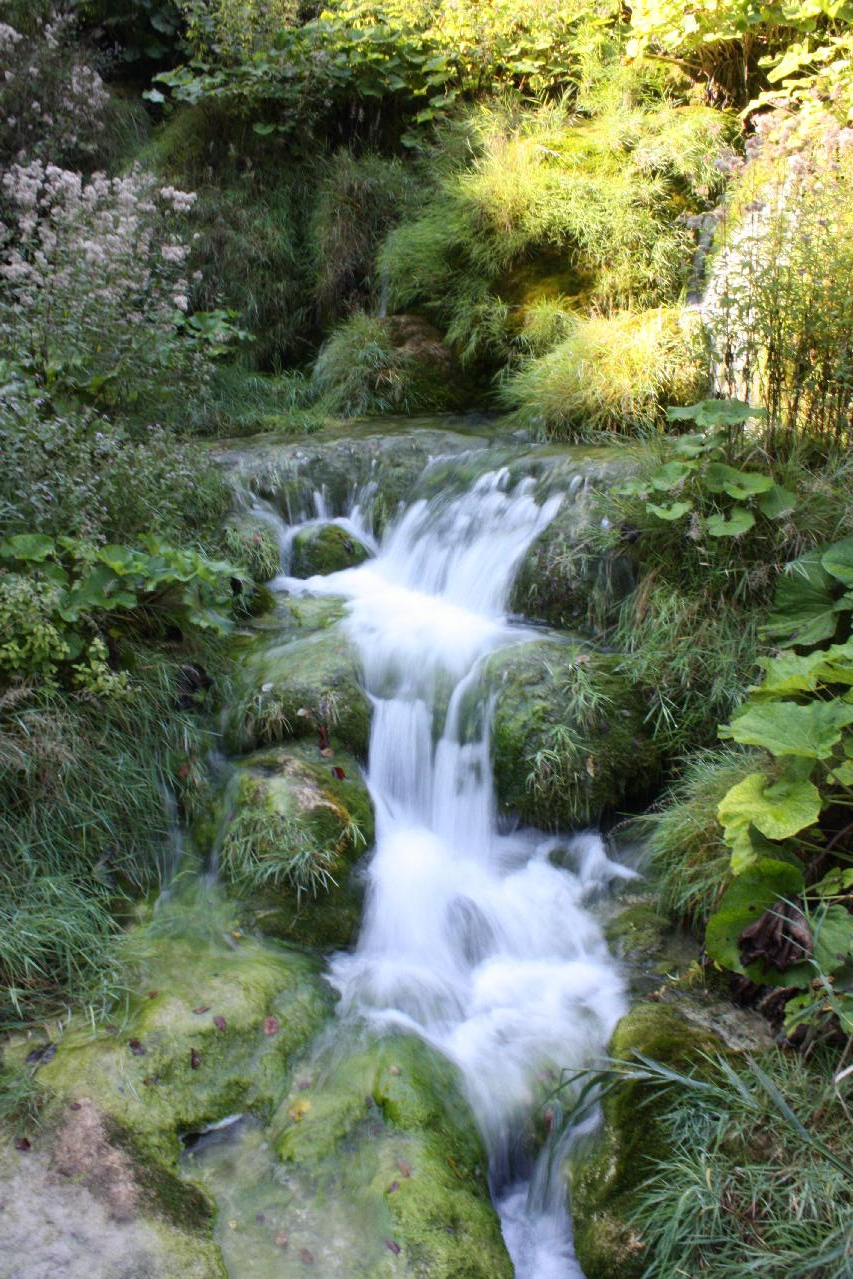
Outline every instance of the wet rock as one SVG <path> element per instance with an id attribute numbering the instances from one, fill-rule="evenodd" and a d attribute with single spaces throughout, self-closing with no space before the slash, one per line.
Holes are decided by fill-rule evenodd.
<path id="1" fill-rule="evenodd" d="M 357 760 L 347 753 L 304 742 L 266 749 L 238 761 L 217 808 L 219 818 L 204 818 L 201 832 L 212 851 L 217 849 L 221 876 L 232 883 L 262 931 L 305 945 L 327 948 L 350 945 L 358 932 L 363 894 L 356 864 L 373 842 L 373 809 Z M 204 838 L 195 840 L 205 852 Z"/>
<path id="2" fill-rule="evenodd" d="M 318 1065 L 306 1089 L 300 1081 L 283 1101 L 272 1127 L 275 1149 L 293 1176 L 308 1176 L 311 1185 L 321 1187 L 323 1202 L 334 1202 L 342 1193 L 360 1208 L 358 1236 L 349 1271 L 385 1275 L 390 1251 L 398 1261 L 387 1273 L 443 1279 L 511 1279 L 512 1269 L 488 1195 L 485 1154 L 463 1093 L 458 1072 L 447 1060 L 417 1038 L 396 1034 L 369 1045 L 353 1045 L 330 1065 Z"/>
<path id="3" fill-rule="evenodd" d="M 619 670 L 619 657 L 549 637 L 502 650 L 488 660 L 484 675 L 493 685 L 496 696 L 493 719 L 493 752 L 496 789 L 502 810 L 538 827 L 568 829 L 594 824 L 603 812 L 613 809 L 629 798 L 644 795 L 658 771 L 658 757 L 645 723 L 646 708 L 642 696 Z"/>
<path id="4" fill-rule="evenodd" d="M 70 1106 L 57 1135 L 50 1162 L 50 1173 L 56 1179 L 67 1179 L 85 1186 L 105 1208 L 114 1221 L 130 1221 L 138 1214 L 140 1191 L 132 1161 L 126 1151 L 112 1145 L 107 1135 L 104 1119 L 90 1099 L 85 1097 Z"/>
<path id="5" fill-rule="evenodd" d="M 201 938 L 161 935 L 131 937 L 127 945 L 147 948 L 139 963 L 139 986 L 118 1034 L 82 1026 L 65 1034 L 53 1059 L 40 1069 L 39 1082 L 55 1105 L 90 1102 L 126 1138 L 129 1148 L 153 1167 L 173 1172 L 181 1147 L 180 1136 L 242 1109 L 266 1111 L 279 1096 L 291 1056 L 315 1034 L 329 1009 L 330 996 L 313 962 L 302 954 L 269 948 L 245 938 L 237 942 L 228 934 L 208 934 Z M 282 1029 L 273 1039 L 264 1034 L 264 1020 L 274 1014 Z M 202 923 L 215 918 L 216 903 L 198 903 Z M 199 1016 L 194 1009 L 207 1006 L 210 1010 Z"/>
<path id="6" fill-rule="evenodd" d="M 321 730 L 328 734 L 331 745 L 345 748 L 361 759 L 366 758 L 369 735 L 370 705 L 360 683 L 360 666 L 353 645 L 338 626 L 246 655 L 235 702 L 229 715 L 227 739 L 230 748 L 238 752 L 299 738 L 316 737 Z"/>
<path id="7" fill-rule="evenodd" d="M 358 565 L 368 558 L 370 553 L 367 547 L 349 531 L 334 523 L 309 526 L 296 534 L 292 547 L 291 572 L 295 577 L 306 578 L 316 575 L 325 575 Z"/>

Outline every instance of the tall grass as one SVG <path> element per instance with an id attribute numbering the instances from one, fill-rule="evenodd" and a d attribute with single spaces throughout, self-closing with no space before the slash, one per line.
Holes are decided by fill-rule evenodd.
<path id="1" fill-rule="evenodd" d="M 600 430 L 627 431 L 656 424 L 665 405 L 684 403 L 700 398 L 708 380 L 701 336 L 689 313 L 673 308 L 661 308 L 646 312 L 618 312 L 609 316 L 597 315 L 561 320 L 569 330 L 567 336 L 542 357 L 531 359 L 501 385 L 501 400 L 523 420 L 543 428 L 547 433 L 564 439 Z"/>

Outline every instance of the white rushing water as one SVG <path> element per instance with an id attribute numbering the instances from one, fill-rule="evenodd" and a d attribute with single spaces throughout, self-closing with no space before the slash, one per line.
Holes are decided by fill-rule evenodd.
<path id="1" fill-rule="evenodd" d="M 565 1068 L 581 1067 L 599 1057 L 624 1006 L 621 979 L 585 901 L 623 871 L 606 857 L 600 837 L 590 833 L 559 841 L 528 830 L 500 831 L 491 774 L 488 691 L 480 680 L 483 659 L 501 646 L 524 641 L 530 633 L 508 623 L 505 610 L 515 571 L 528 546 L 554 517 L 560 497 L 538 502 L 530 478 L 513 487 L 506 469 L 481 476 L 465 494 L 415 502 L 386 534 L 376 556 L 357 568 L 303 582 L 283 577 L 278 583 L 291 589 L 346 596 L 350 604 L 346 625 L 362 656 L 365 683 L 374 705 L 367 778 L 377 813 L 377 844 L 370 863 L 367 905 L 357 950 L 333 958 L 329 978 L 341 994 L 340 1014 L 418 1033 L 459 1065 L 489 1152 L 493 1189 L 518 1279 L 567 1279 L 581 1275 L 574 1259 L 558 1150 L 548 1149 L 534 1169 L 524 1164 L 519 1137 L 523 1124 Z M 573 869 L 560 868 L 548 858 L 559 843 Z"/>

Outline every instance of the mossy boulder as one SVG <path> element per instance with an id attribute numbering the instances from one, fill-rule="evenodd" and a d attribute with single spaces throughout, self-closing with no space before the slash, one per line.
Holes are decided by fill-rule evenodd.
<path id="1" fill-rule="evenodd" d="M 493 722 L 493 757 L 496 788 L 501 809 L 541 828 L 569 829 L 588 825 L 629 798 L 643 796 L 658 773 L 658 756 L 645 723 L 646 708 L 641 694 L 620 670 L 620 658 L 551 637 L 502 649 L 485 663 L 485 676 L 495 690 Z"/>
<path id="2" fill-rule="evenodd" d="M 360 665 L 354 648 L 341 627 L 333 627 L 271 647 L 252 643 L 243 664 L 237 694 L 226 725 L 226 741 L 231 750 L 241 752 L 284 741 L 310 737 L 350 750 L 359 759 L 366 758 L 369 737 L 370 703 L 360 683 Z"/>
<path id="3" fill-rule="evenodd" d="M 354 1045 L 331 1063 L 318 1062 L 299 1072 L 270 1129 L 277 1156 L 298 1176 L 307 1176 L 324 1204 L 345 1196 L 357 1210 L 360 1227 L 347 1274 L 415 1276 L 432 1279 L 510 1279 L 513 1272 L 488 1193 L 486 1157 L 455 1067 L 417 1038 L 396 1034 L 367 1045 Z"/>
<path id="4" fill-rule="evenodd" d="M 240 935 L 174 936 L 152 927 L 127 939 L 131 955 L 135 946 L 145 947 L 125 1015 L 116 1014 L 116 1023 L 103 1027 L 82 1026 L 69 1030 L 58 1043 L 55 1054 L 39 1071 L 39 1082 L 57 1105 L 91 1100 L 140 1158 L 163 1169 L 174 1169 L 181 1149 L 180 1137 L 243 1109 L 269 1113 L 286 1088 L 290 1060 L 317 1032 L 330 1009 L 331 997 L 320 978 L 317 964 L 303 954 L 263 945 Z M 201 902 L 196 905 L 213 928 L 218 906 Z M 180 926 L 177 913 L 169 927 Z"/>
<path id="5" fill-rule="evenodd" d="M 220 874 L 232 884 L 264 932 L 302 944 L 326 948 L 350 945 L 358 932 L 363 896 L 355 864 L 373 841 L 373 808 L 356 759 L 345 752 L 302 742 L 258 752 L 237 761 L 218 806 L 218 819 L 206 819 L 205 826 L 210 849 L 217 850 Z"/>
<path id="6" fill-rule="evenodd" d="M 596 546 L 592 493 L 581 487 L 575 495 L 568 495 L 553 521 L 533 543 L 519 566 L 510 601 L 511 611 L 560 629 L 590 633 L 600 629 L 600 621 L 633 586 L 632 565 L 626 556 L 600 552 Z"/>
<path id="7" fill-rule="evenodd" d="M 280 550 L 278 540 L 270 524 L 246 511 L 232 516 L 227 522 L 224 529 L 224 543 L 229 556 L 244 567 L 257 584 L 267 583 L 281 571 Z"/>
<path id="8" fill-rule="evenodd" d="M 335 523 L 310 525 L 295 534 L 292 546 L 290 568 L 293 575 L 300 578 L 308 578 L 315 575 L 325 575 L 356 566 L 370 557 L 370 551 L 359 539 L 346 529 Z"/>
<path id="9" fill-rule="evenodd" d="M 602 1125 L 600 1131 L 574 1149 L 569 1164 L 575 1251 L 587 1279 L 641 1279 L 647 1264 L 644 1241 L 629 1223 L 635 1193 L 653 1173 L 654 1161 L 668 1152 L 661 1117 L 666 1104 L 665 1092 L 653 1093 L 641 1083 L 625 1082 L 606 1095 L 602 1103 Z M 609 1049 L 611 1057 L 629 1061 L 637 1052 L 678 1070 L 695 1065 L 697 1054 L 724 1051 L 724 1044 L 712 1033 L 689 1023 L 674 1006 L 656 1002 L 640 1002 L 617 1024 Z"/>

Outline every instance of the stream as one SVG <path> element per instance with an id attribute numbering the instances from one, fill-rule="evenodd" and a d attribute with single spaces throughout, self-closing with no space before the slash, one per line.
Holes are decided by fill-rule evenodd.
<path id="1" fill-rule="evenodd" d="M 331 512 L 322 493 L 315 496 L 316 519 L 336 518 L 376 553 L 356 568 L 301 580 L 288 574 L 289 546 L 302 521 L 288 525 L 267 505 L 254 510 L 276 526 L 284 568 L 271 587 L 290 594 L 343 597 L 348 603 L 343 625 L 357 646 L 373 710 L 367 780 L 376 811 L 376 842 L 369 856 L 365 913 L 356 950 L 331 956 L 326 976 L 338 993 L 338 1027 L 357 1022 L 380 1034 L 394 1028 L 416 1033 L 458 1065 L 489 1156 L 489 1184 L 518 1279 L 578 1279 L 558 1143 L 568 1140 L 557 1131 L 534 1161 L 520 1135 L 564 1066 L 573 1068 L 598 1059 L 625 1007 L 622 980 L 587 902 L 625 871 L 607 858 L 601 837 L 591 831 L 560 840 L 498 819 L 490 759 L 490 693 L 480 677 L 484 658 L 503 646 L 523 643 L 535 632 L 509 619 L 506 609 L 515 573 L 526 550 L 553 518 L 565 492 L 544 493 L 533 476 L 490 463 L 484 453 L 470 482 L 471 457 L 433 496 L 416 499 L 391 520 L 377 546 L 365 521 L 365 494 L 354 493 L 345 511 Z"/>

